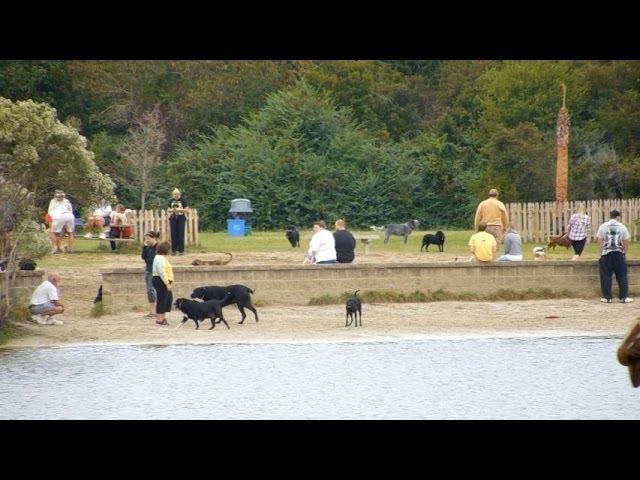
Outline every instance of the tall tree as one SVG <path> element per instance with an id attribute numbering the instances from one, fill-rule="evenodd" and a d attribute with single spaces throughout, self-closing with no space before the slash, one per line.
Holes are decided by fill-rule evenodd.
<path id="1" fill-rule="evenodd" d="M 140 207 L 144 211 L 148 196 L 161 181 L 159 168 L 163 159 L 163 146 L 166 141 L 166 135 L 158 106 L 134 121 L 134 126 L 129 129 L 129 137 L 124 142 L 122 149 L 122 158 L 126 165 L 126 170 L 131 178 L 118 178 L 123 182 L 127 182 L 139 191 Z"/>
<path id="2" fill-rule="evenodd" d="M 563 97 L 562 106 L 558 114 L 556 139 L 557 143 L 556 187 L 556 202 L 563 203 L 567 201 L 568 189 L 568 181 L 569 159 L 568 151 L 569 137 L 569 131 L 570 121 L 568 111 L 566 107 L 566 86 L 562 83 L 563 93 Z"/>
<path id="3" fill-rule="evenodd" d="M 4 167 L 8 179 L 23 180 L 23 187 L 35 193 L 35 203 L 41 208 L 46 208 L 54 189 L 59 188 L 65 189 L 77 203 L 86 207 L 102 198 L 110 198 L 113 194 L 114 184 L 110 177 L 101 173 L 95 164 L 93 153 L 87 149 L 87 141 L 73 126 L 61 123 L 57 118 L 56 111 L 47 104 L 30 101 L 21 101 L 13 102 L 0 96 L 0 166 Z M 27 171 L 27 176 L 21 177 Z"/>

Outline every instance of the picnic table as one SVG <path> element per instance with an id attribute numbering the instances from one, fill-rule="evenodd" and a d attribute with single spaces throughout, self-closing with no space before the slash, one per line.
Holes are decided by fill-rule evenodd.
<path id="1" fill-rule="evenodd" d="M 357 240 L 360 240 L 364 246 L 364 253 L 365 255 L 369 253 L 369 245 L 375 240 L 381 238 L 377 235 L 358 235 L 353 237 Z"/>

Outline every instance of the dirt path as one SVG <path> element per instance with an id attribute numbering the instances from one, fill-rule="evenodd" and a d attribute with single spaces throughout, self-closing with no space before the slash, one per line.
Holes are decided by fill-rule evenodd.
<path id="1" fill-rule="evenodd" d="M 99 268 L 144 265 L 138 255 L 106 255 L 105 259 L 93 260 L 89 266 L 64 266 L 64 260 L 56 270 L 62 274 L 63 302 L 68 310 L 61 318 L 65 322 L 63 326 L 43 326 L 31 323 L 20 324 L 28 334 L 8 343 L 4 347 L 99 343 L 140 343 L 163 344 L 235 342 L 245 343 L 262 342 L 389 341 L 481 335 L 490 336 L 624 334 L 639 317 L 638 304 L 600 304 L 597 299 L 536 300 L 511 302 L 447 302 L 396 304 L 363 304 L 363 328 L 345 327 L 344 305 L 316 306 L 268 306 L 259 308 L 260 322 L 256 324 L 250 311 L 244 325 L 238 325 L 240 314 L 234 305 L 224 311 L 231 329 L 218 325 L 210 332 L 209 323 L 196 330 L 193 321 L 176 330 L 181 315 L 174 311 L 167 315 L 171 326 L 156 326 L 151 319 L 142 318 L 144 305 L 140 305 L 133 311 L 93 318 L 89 315 L 100 281 Z M 233 263 L 239 265 L 293 264 L 300 260 L 300 253 L 240 253 L 234 256 Z M 454 261 L 454 256 L 436 253 L 419 255 L 374 254 L 360 259 L 360 263 L 397 262 Z M 171 258 L 174 265 L 188 264 L 195 258 L 217 258 L 216 254 L 194 254 Z"/>

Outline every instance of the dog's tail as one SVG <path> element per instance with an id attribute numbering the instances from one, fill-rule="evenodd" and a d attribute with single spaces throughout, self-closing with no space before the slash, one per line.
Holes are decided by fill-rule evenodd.
<path id="1" fill-rule="evenodd" d="M 354 297 L 357 297 L 357 295 L 360 290 L 356 290 L 354 293 Z"/>
<path id="2" fill-rule="evenodd" d="M 247 287 L 247 290 L 252 294 L 254 294 L 254 290 L 251 289 Z"/>

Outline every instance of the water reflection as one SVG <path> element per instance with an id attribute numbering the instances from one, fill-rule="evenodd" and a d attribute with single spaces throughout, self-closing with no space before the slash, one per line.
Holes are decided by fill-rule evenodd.
<path id="1" fill-rule="evenodd" d="M 582 338 L 543 338 L 448 340 L 384 343 L 244 344 L 161 346 L 81 346 L 58 348 L 17 349 L 0 354 L 0 419 L 477 419 L 640 419 L 637 392 L 631 387 L 626 370 L 616 362 L 615 353 L 620 337 Z"/>

